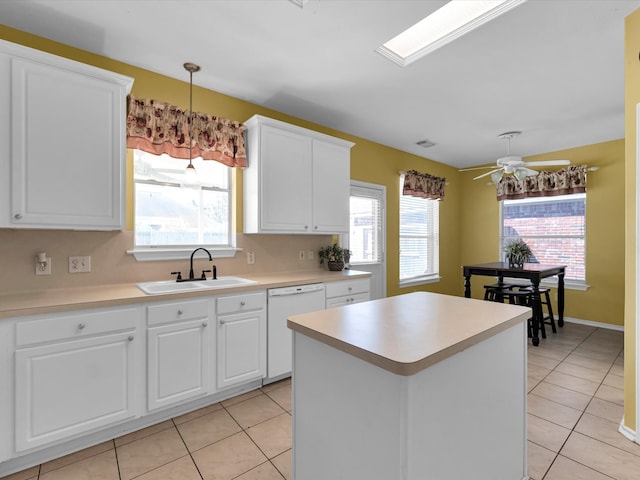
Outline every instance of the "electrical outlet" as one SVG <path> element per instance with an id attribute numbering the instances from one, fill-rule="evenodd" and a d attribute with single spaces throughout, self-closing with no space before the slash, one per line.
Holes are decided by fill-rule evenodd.
<path id="1" fill-rule="evenodd" d="M 45 262 L 41 262 L 36 257 L 35 264 L 35 275 L 50 275 L 51 273 L 51 258 L 47 257 L 45 257 Z"/>
<path id="2" fill-rule="evenodd" d="M 300 250 L 299 253 L 299 260 L 305 260 L 305 252 L 304 250 Z"/>
<path id="3" fill-rule="evenodd" d="M 249 251 L 248 253 L 247 251 L 247 264 L 252 265 L 250 264 L 255 264 L 255 254 L 253 251 Z"/>
<path id="4" fill-rule="evenodd" d="M 68 256 L 69 262 L 69 273 L 86 273 L 91 272 L 91 256 Z"/>
<path id="5" fill-rule="evenodd" d="M 314 258 L 314 252 L 313 250 L 309 250 L 307 253 L 307 259 L 309 260 L 313 260 Z"/>

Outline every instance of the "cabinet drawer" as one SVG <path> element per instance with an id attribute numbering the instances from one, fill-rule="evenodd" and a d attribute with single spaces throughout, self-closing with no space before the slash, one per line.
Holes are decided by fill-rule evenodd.
<path id="1" fill-rule="evenodd" d="M 258 292 L 219 297 L 217 298 L 216 313 L 219 314 L 223 314 L 266 308 L 266 292 L 262 291 L 263 292 Z"/>
<path id="2" fill-rule="evenodd" d="M 155 325 L 165 323 L 180 321 L 185 321 L 204 317 L 208 317 L 209 300 L 198 300 L 196 301 L 183 301 L 158 305 L 151 305 L 147 307 L 147 317 L 148 325 Z"/>
<path id="3" fill-rule="evenodd" d="M 124 308 L 122 309 L 81 312 L 73 315 L 55 316 L 30 321 L 18 322 L 16 326 L 16 345 L 21 346 L 38 343 L 85 337 L 91 335 L 135 329 L 138 312 L 137 308 Z"/>
<path id="4" fill-rule="evenodd" d="M 349 295 L 360 293 L 368 293 L 370 288 L 369 285 L 369 278 L 359 279 L 331 282 L 326 283 L 326 298 L 331 298 L 340 296 Z"/>
<path id="5" fill-rule="evenodd" d="M 336 297 L 326 300 L 326 308 L 331 308 L 335 307 L 348 305 L 356 303 L 364 302 L 369 300 L 369 293 L 362 293 L 340 297 Z"/>

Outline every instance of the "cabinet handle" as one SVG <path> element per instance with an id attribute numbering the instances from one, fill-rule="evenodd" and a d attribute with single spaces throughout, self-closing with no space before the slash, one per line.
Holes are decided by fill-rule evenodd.
<path id="1" fill-rule="evenodd" d="M 78 330 L 79 328 L 81 330 L 85 328 L 85 323 L 80 323 L 78 326 Z"/>
<path id="2" fill-rule="evenodd" d="M 243 306 L 241 307 L 245 306 L 245 301 L 241 301 L 240 304 L 240 306 Z"/>
<path id="3" fill-rule="evenodd" d="M 180 316 L 184 314 L 182 313 L 184 313 L 182 309 L 179 309 L 177 312 L 177 314 Z"/>
<path id="4" fill-rule="evenodd" d="M 208 325 L 208 323 L 207 322 L 203 322 L 202 325 L 202 327 L 207 327 Z"/>
<path id="5" fill-rule="evenodd" d="M 132 341 L 134 340 L 134 336 L 133 335 L 129 335 L 127 339 L 128 341 Z"/>
<path id="6" fill-rule="evenodd" d="M 22 214 L 18 214 L 20 213 L 16 214 L 15 213 L 14 218 L 18 220 L 22 219 Z"/>

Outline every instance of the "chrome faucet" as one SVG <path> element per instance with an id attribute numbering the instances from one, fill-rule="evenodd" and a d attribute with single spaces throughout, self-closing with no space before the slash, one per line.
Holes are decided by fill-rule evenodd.
<path id="1" fill-rule="evenodd" d="M 201 280 L 206 280 L 206 273 L 212 272 L 212 270 L 203 270 L 202 274 L 199 278 L 195 278 L 193 267 L 193 258 L 196 252 L 200 250 L 205 251 L 209 258 L 209 261 L 214 261 L 211 254 L 206 248 L 200 247 L 194 250 L 191 254 L 190 259 L 190 265 L 189 276 L 187 279 L 183 279 L 180 272 L 171 272 L 172 275 L 177 275 L 176 281 L 179 282 Z M 213 274 L 211 279 L 217 279 L 217 270 L 215 265 L 213 265 Z"/>

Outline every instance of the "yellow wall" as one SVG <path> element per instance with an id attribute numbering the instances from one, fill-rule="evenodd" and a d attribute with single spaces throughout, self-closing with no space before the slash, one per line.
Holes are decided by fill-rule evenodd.
<path id="1" fill-rule="evenodd" d="M 240 121 L 244 121 L 256 113 L 343 138 L 356 143 L 351 153 L 351 179 L 385 185 L 387 190 L 387 295 L 393 295 L 421 289 L 440 293 L 457 294 L 462 293 L 462 280 L 460 266 L 459 188 L 456 169 L 353 136 L 339 132 L 209 90 L 194 86 L 193 95 L 193 110 L 206 112 Z M 399 171 L 411 169 L 443 177 L 450 181 L 446 188 L 446 199 L 441 204 L 441 269 L 442 281 L 431 285 L 401 289 L 397 286 L 399 257 L 398 232 Z M 189 100 L 188 82 L 177 80 L 129 65 L 54 42 L 0 25 L 0 38 L 34 48 L 117 72 L 135 78 L 132 94 L 141 98 L 153 98 L 186 107 Z M 234 201 L 236 207 L 236 231 L 240 232 L 242 223 L 242 174 L 236 174 L 236 195 Z M 127 169 L 127 229 L 132 230 L 132 178 L 131 157 L 129 153 Z M 197 83 L 197 73 L 193 80 Z"/>
<path id="2" fill-rule="evenodd" d="M 636 11 L 625 19 L 625 136 L 626 140 L 625 157 L 625 254 L 626 258 L 624 314 L 625 318 L 624 399 L 624 420 L 625 426 L 632 430 L 636 430 L 636 383 L 637 379 L 636 364 L 636 331 L 637 327 L 636 312 L 636 272 L 635 268 L 637 243 L 636 232 L 636 146 L 637 142 L 636 127 L 636 106 L 640 101 L 640 64 L 639 60 L 640 42 L 640 9 Z"/>

